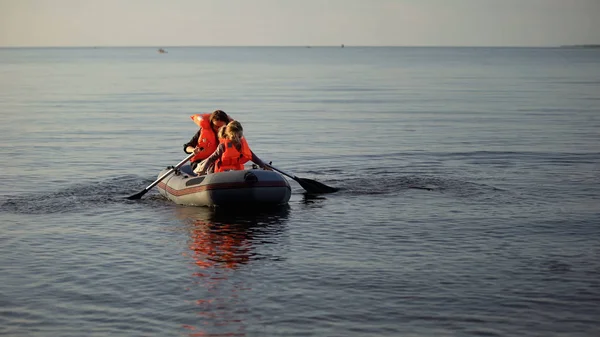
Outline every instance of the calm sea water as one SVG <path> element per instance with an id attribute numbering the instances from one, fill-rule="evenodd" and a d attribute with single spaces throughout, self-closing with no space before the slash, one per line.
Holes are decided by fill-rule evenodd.
<path id="1" fill-rule="evenodd" d="M 600 50 L 557 48 L 168 48 L 165 55 L 152 48 L 2 48 L 0 54 L 0 335 L 26 336 L 599 336 L 600 323 Z M 152 191 L 139 201 L 123 200 L 153 182 L 160 170 L 185 158 L 181 147 L 197 129 L 188 116 L 221 108 L 241 122 L 254 153 L 286 171 L 340 188 L 338 193 L 316 197 L 307 195 L 294 181 L 290 206 L 272 210 L 237 211 L 177 206 Z"/>

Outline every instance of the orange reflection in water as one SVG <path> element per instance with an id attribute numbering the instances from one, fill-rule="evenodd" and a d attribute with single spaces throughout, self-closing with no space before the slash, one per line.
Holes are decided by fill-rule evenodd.
<path id="1" fill-rule="evenodd" d="M 214 224 L 205 221 L 197 220 L 194 224 L 190 234 L 191 238 L 189 248 L 193 252 L 192 256 L 196 262 L 196 265 L 204 269 L 213 267 L 222 268 L 234 269 L 243 264 L 247 264 L 250 259 L 250 245 L 248 232 L 240 229 L 238 226 L 231 224 Z"/>
<path id="2" fill-rule="evenodd" d="M 189 336 L 246 336 L 245 320 L 250 310 L 246 300 L 246 293 L 253 290 L 243 281 L 245 277 L 235 277 L 242 267 L 252 262 L 265 235 L 274 235 L 281 232 L 280 226 L 289 213 L 287 208 L 266 212 L 241 213 L 237 212 L 219 212 L 215 210 L 192 208 L 178 208 L 178 216 L 190 222 L 189 231 L 189 251 L 185 255 L 192 258 L 197 269 L 191 274 L 197 279 L 195 283 L 199 288 L 192 287 L 189 291 L 202 293 L 203 298 L 192 301 L 200 309 L 196 313 L 197 324 L 182 326 L 189 331 Z"/>

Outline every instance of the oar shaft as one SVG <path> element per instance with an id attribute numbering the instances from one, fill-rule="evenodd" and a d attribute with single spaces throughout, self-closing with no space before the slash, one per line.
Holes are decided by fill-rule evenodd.
<path id="1" fill-rule="evenodd" d="M 155 186 L 162 181 L 165 177 L 169 175 L 176 170 L 174 169 L 176 168 L 172 168 L 161 176 L 155 181 L 151 184 L 146 187 L 145 190 L 149 190 Z"/>
<path id="2" fill-rule="evenodd" d="M 330 187 L 314 180 L 304 178 L 300 178 L 292 174 L 283 171 L 267 163 L 267 166 L 276 171 L 291 178 L 300 184 L 307 192 L 312 193 L 332 193 L 338 190 L 337 188 Z"/>
<path id="3" fill-rule="evenodd" d="M 195 153 L 193 152 L 192 152 L 185 158 L 180 162 L 177 164 L 176 164 L 174 168 L 177 169 L 181 167 L 182 166 L 193 157 L 194 157 Z"/>
<path id="4" fill-rule="evenodd" d="M 184 159 L 166 172 L 162 175 L 155 181 L 140 192 L 134 195 L 128 197 L 127 199 L 132 200 L 136 200 L 141 198 L 148 191 L 159 183 L 166 177 L 182 166 L 188 161 L 195 155 L 195 153 L 191 153 Z"/>
<path id="5" fill-rule="evenodd" d="M 269 164 L 265 164 L 269 167 L 278 172 L 291 178 L 295 180 L 298 179 L 295 175 L 288 173 Z"/>
<path id="6" fill-rule="evenodd" d="M 167 176 L 169 175 L 177 169 L 181 167 L 195 155 L 195 153 L 192 153 L 189 155 L 184 159 L 173 167 L 173 168 L 166 172 L 162 175 L 154 182 L 147 187 L 146 186 L 146 190 L 148 190 L 155 186 Z"/>

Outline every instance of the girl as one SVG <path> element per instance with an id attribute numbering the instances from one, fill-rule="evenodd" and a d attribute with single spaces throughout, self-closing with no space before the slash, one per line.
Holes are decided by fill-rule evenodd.
<path id="1" fill-rule="evenodd" d="M 270 170 L 268 166 L 251 151 L 243 135 L 243 129 L 241 125 L 238 121 L 232 121 L 218 131 L 219 144 L 217 148 L 207 159 L 197 166 L 194 172 L 200 175 L 208 173 L 213 173 L 222 172 L 230 170 L 243 170 L 245 162 L 252 161 L 263 169 Z"/>

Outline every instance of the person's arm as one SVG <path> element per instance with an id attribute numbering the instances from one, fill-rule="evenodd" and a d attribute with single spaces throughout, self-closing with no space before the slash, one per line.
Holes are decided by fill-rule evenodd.
<path id="1" fill-rule="evenodd" d="M 196 168 L 195 172 L 200 175 L 206 174 L 206 170 L 212 166 L 215 162 L 215 161 L 221 157 L 225 150 L 225 146 L 223 144 L 219 144 L 217 148 L 206 160 L 202 161 L 200 165 Z"/>
<path id="2" fill-rule="evenodd" d="M 270 170 L 270 169 L 259 157 L 255 155 L 255 153 L 251 151 L 252 155 L 252 157 L 251 161 L 263 169 L 267 169 Z"/>
<path id="3" fill-rule="evenodd" d="M 198 143 L 198 139 L 200 135 L 200 131 L 202 130 L 198 130 L 198 131 L 192 138 L 189 142 L 184 144 L 183 147 L 184 152 L 188 154 L 193 152 Z"/>

